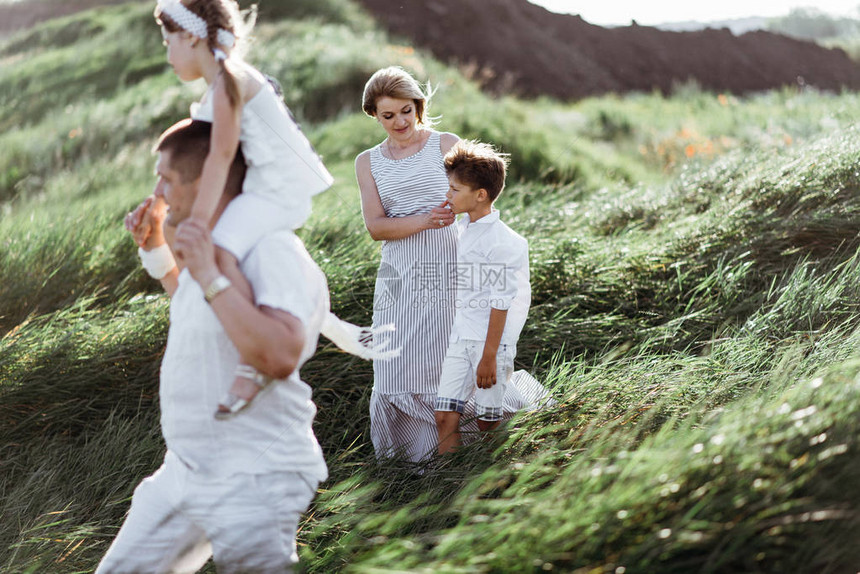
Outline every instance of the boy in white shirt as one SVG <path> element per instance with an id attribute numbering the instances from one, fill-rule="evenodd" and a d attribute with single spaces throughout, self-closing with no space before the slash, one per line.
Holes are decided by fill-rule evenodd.
<path id="1" fill-rule="evenodd" d="M 441 375 L 435 408 L 440 455 L 460 446 L 460 420 L 465 404 L 474 394 L 479 429 L 483 431 L 495 429 L 502 419 L 503 398 L 512 373 L 517 341 L 527 316 L 531 295 L 529 280 L 528 242 L 502 222 L 493 204 L 504 188 L 507 162 L 492 146 L 462 139 L 445 155 L 445 168 L 449 179 L 448 204 L 455 214 L 464 214 L 458 222 L 459 242 L 458 248 L 456 314 Z"/>

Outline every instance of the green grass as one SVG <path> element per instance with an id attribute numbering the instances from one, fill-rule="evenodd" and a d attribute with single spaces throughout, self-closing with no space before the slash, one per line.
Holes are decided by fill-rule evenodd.
<path id="1" fill-rule="evenodd" d="M 594 569 L 673 572 L 718 572 L 727 571 L 798 572 L 843 571 L 859 558 L 849 541 L 858 526 L 852 498 L 833 484 L 856 480 L 860 469 L 852 458 L 858 401 L 857 364 L 847 365 L 816 380 L 796 379 L 804 368 L 778 369 L 800 350 L 792 348 L 771 355 L 770 366 L 744 348 L 740 358 L 725 344 L 709 358 L 648 353 L 590 366 L 569 366 L 558 371 L 557 390 L 566 392 L 565 402 L 552 411 L 520 421 L 495 449 L 484 448 L 445 462 L 473 469 L 466 481 L 458 469 L 445 467 L 410 488 L 410 499 L 383 493 L 385 475 L 377 480 L 375 493 L 356 477 L 323 494 L 318 504 L 338 510 L 314 525 L 312 543 L 321 538 L 324 544 L 313 556 L 320 572 L 355 563 L 354 571 L 382 571 L 394 564 L 406 572 L 466 572 Z M 755 358 L 754 364 L 725 363 L 726 359 Z M 745 378 L 737 376 L 738 365 L 754 368 Z M 328 536 L 341 540 L 335 554 Z M 722 394 L 723 401 L 708 400 L 711 393 Z M 759 381 L 767 381 L 767 390 L 755 389 Z M 818 539 L 818 546 L 798 543 Z M 451 484 L 465 484 L 458 493 Z M 483 456 L 491 463 L 475 464 Z"/>
<path id="2" fill-rule="evenodd" d="M 335 186 L 315 200 L 314 214 L 300 234 L 328 277 L 334 311 L 353 322 L 368 323 L 379 247 L 364 230 L 352 162 L 357 153 L 383 139 L 382 129 L 358 110 L 362 83 L 376 67 L 400 63 L 439 88 L 430 113 L 441 116 L 439 129 L 492 142 L 512 155 L 511 178 L 498 204 L 507 222 L 530 240 L 533 304 L 516 360 L 550 387 L 559 404 L 538 413 L 524 413 L 492 437 L 432 463 L 423 477 L 407 473 L 398 461 L 375 462 L 367 430 L 372 367 L 323 342 L 303 371 L 320 409 L 315 426 L 332 474 L 302 523 L 299 552 L 307 572 L 393 572 L 855 572 L 857 567 L 860 393 L 858 223 L 858 96 L 786 90 L 739 98 L 681 86 L 671 98 L 656 94 L 612 96 L 569 104 L 488 97 L 451 68 L 390 38 L 350 1 L 263 4 L 251 60 L 283 82 L 289 102 L 336 178 Z M 139 268 L 134 247 L 121 225 L 123 214 L 149 193 L 153 182 L 151 146 L 158 132 L 182 117 L 202 86 L 182 86 L 166 68 L 150 6 L 134 4 L 62 18 L 9 38 L 0 48 L 0 125 L 0 428 L 0 569 L 9 572 L 91 572 L 120 525 L 136 482 L 156 468 L 163 453 L 157 413 L 157 373 L 166 334 L 168 301 Z"/>

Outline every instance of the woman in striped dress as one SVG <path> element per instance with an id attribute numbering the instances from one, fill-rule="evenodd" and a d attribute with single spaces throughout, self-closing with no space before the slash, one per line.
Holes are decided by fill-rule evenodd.
<path id="1" fill-rule="evenodd" d="M 400 357 L 374 361 L 374 384 L 370 402 L 371 438 L 378 458 L 397 456 L 418 463 L 435 453 L 438 439 L 435 421 L 435 400 L 455 311 L 457 248 L 457 238 L 453 214 L 445 202 L 448 185 L 443 156 L 459 139 L 457 135 L 433 131 L 427 112 L 430 97 L 412 76 L 397 66 L 378 70 L 365 85 L 362 108 L 386 130 L 387 139 L 356 157 L 356 169 L 365 223 L 372 238 L 382 242 L 381 261 L 376 282 L 373 309 L 373 327 L 394 324 L 397 330 L 375 335 L 374 345 L 387 343 L 389 349 L 401 348 Z M 515 371 L 504 397 L 503 420 L 509 419 L 519 410 L 537 408 L 552 401 L 546 389 L 526 371 Z M 477 436 L 474 399 L 464 407 L 462 428 L 464 444 Z"/>
<path id="2" fill-rule="evenodd" d="M 446 205 L 448 183 L 442 157 L 459 139 L 455 134 L 433 131 L 427 112 L 430 97 L 412 76 L 399 67 L 378 70 L 366 84 L 363 99 L 363 111 L 377 120 L 387 133 L 385 141 L 359 155 L 355 165 L 365 223 L 372 238 L 382 242 L 381 261 L 376 281 L 373 312 L 373 326 L 394 323 L 396 331 L 376 336 L 390 337 L 389 348 L 401 348 L 400 357 L 374 361 L 374 384 L 370 402 L 371 438 L 378 457 L 401 456 L 413 462 L 419 462 L 435 451 L 437 439 L 434 416 L 434 402 L 454 314 L 454 277 L 457 260 L 454 215 Z"/>

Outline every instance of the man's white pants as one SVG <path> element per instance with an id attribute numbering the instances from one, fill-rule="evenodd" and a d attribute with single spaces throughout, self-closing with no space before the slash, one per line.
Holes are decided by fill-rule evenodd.
<path id="1" fill-rule="evenodd" d="M 135 490 L 130 511 L 120 531 L 97 569 L 97 574 L 191 573 L 199 570 L 212 555 L 219 573 L 287 573 L 297 561 L 295 538 L 300 515 L 306 510 L 316 491 L 316 481 L 294 471 L 262 474 L 238 474 L 227 477 L 203 477 L 193 472 L 174 453 L 168 452 L 160 469 L 139 484 Z"/>

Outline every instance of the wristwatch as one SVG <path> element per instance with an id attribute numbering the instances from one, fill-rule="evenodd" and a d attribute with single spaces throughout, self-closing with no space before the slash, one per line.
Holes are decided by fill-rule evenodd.
<path id="1" fill-rule="evenodd" d="M 213 279 L 204 292 L 204 296 L 207 302 L 211 304 L 211 303 L 214 298 L 225 290 L 232 286 L 232 284 L 228 278 L 222 274 Z"/>

